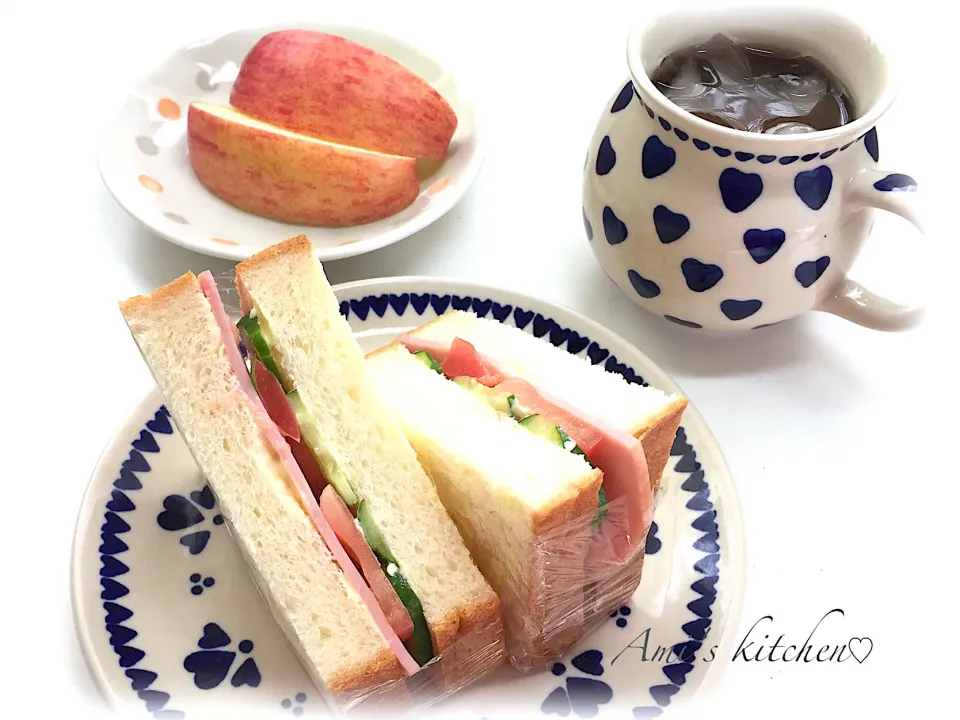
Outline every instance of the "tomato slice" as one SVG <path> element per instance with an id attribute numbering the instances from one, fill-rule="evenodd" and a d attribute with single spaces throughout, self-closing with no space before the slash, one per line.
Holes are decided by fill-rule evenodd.
<path id="1" fill-rule="evenodd" d="M 407 642 L 413 635 L 414 629 L 412 619 L 386 575 L 375 555 L 355 522 L 352 514 L 332 485 L 327 485 L 322 491 L 319 502 L 321 510 L 348 554 L 363 576 L 380 605 L 391 626 L 402 642 Z"/>
<path id="2" fill-rule="evenodd" d="M 448 353 L 442 364 L 442 369 L 446 377 L 470 377 L 491 388 L 504 378 L 498 368 L 479 353 L 472 344 L 456 336 L 452 342 Z"/>
<path id="3" fill-rule="evenodd" d="M 305 442 L 301 441 L 296 441 L 288 437 L 286 440 L 291 450 L 293 457 L 305 478 L 315 498 L 319 501 L 322 492 L 328 483 L 314 455 Z"/>
<path id="4" fill-rule="evenodd" d="M 283 388 L 276 376 L 268 370 L 259 357 L 254 357 L 254 380 L 257 392 L 268 414 L 283 435 L 298 442 L 300 441 L 300 432 L 295 412 L 289 401 Z"/>

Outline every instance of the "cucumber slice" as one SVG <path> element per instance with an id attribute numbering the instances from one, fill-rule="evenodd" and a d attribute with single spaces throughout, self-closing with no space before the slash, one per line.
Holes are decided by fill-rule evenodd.
<path id="1" fill-rule="evenodd" d="M 607 516 L 608 510 L 604 507 L 608 503 L 604 488 L 601 486 L 598 495 L 598 511 L 595 519 L 591 527 L 592 532 L 596 533 L 600 525 Z"/>
<path id="2" fill-rule="evenodd" d="M 413 658 L 421 667 L 428 663 L 435 655 L 429 628 L 419 599 L 395 563 L 388 561 L 384 558 L 379 558 L 389 581 L 394 588 L 412 620 L 414 629 L 412 637 L 405 645 Z"/>
<path id="3" fill-rule="evenodd" d="M 538 414 L 533 414 L 519 421 L 520 425 L 526 428 L 535 434 L 557 445 L 562 447 L 564 441 L 560 428 L 546 421 Z"/>
<path id="4" fill-rule="evenodd" d="M 499 392 L 492 388 L 485 386 L 472 378 L 463 376 L 459 376 L 450 379 L 454 382 L 467 390 L 484 399 L 497 411 L 508 414 L 512 414 L 513 404 L 515 400 L 515 396 L 511 394 Z"/>
<path id="5" fill-rule="evenodd" d="M 266 368 L 276 376 L 282 385 L 283 381 L 281 377 L 277 366 L 270 349 L 264 337 L 260 326 L 259 319 L 248 314 L 241 318 L 237 324 L 238 329 L 248 338 L 252 347 L 263 363 Z"/>
<path id="6" fill-rule="evenodd" d="M 594 521 L 591 527 L 592 532 L 596 533 L 600 525 L 607 516 L 609 511 L 604 508 L 608 501 L 604 489 L 601 484 L 598 494 L 598 511 Z M 592 467 L 596 467 L 585 454 L 581 448 L 573 441 L 565 431 L 558 427 L 557 429 L 561 437 L 563 446 L 574 454 L 580 455 Z"/>
<path id="7" fill-rule="evenodd" d="M 387 577 L 410 616 L 414 627 L 413 634 L 406 647 L 418 664 L 422 666 L 431 660 L 434 656 L 431 636 L 420 601 L 416 594 L 400 571 L 394 558 L 374 521 L 366 503 L 361 501 L 358 508 L 356 517 L 366 540 L 377 557 Z"/>
<path id="8" fill-rule="evenodd" d="M 423 363 L 429 368 L 442 375 L 443 372 L 441 367 L 429 352 L 423 351 L 418 351 L 413 353 L 414 357 L 421 361 Z"/>
<path id="9" fill-rule="evenodd" d="M 356 518 L 360 526 L 364 536 L 371 548 L 378 556 L 389 562 L 396 562 L 389 550 L 380 532 L 373 519 L 366 502 L 361 501 L 357 509 Z"/>
<path id="10" fill-rule="evenodd" d="M 317 461 L 324 476 L 335 489 L 348 507 L 355 507 L 360 501 L 352 489 L 331 448 L 324 443 L 318 432 L 297 391 L 293 390 L 286 395 L 295 412 L 300 432 Z"/>

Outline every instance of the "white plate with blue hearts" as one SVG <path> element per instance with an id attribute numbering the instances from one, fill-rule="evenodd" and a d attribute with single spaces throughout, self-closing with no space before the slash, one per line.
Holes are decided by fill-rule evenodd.
<path id="1" fill-rule="evenodd" d="M 195 716 L 199 706 L 304 715 L 327 713 L 257 589 L 218 514 L 215 500 L 166 410 L 161 395 L 154 390 L 126 420 L 106 448 L 94 472 L 80 512 L 72 559 L 72 600 L 78 636 L 93 677 L 110 707 L 127 709 L 129 704 L 158 717 Z M 730 657 L 745 581 L 744 537 L 738 497 L 720 449 L 692 402 L 686 411 L 671 452 L 647 545 L 642 581 L 634 597 L 548 670 L 522 678 L 506 667 L 433 707 L 437 710 L 469 717 L 654 717 L 704 695 Z M 450 309 L 467 309 L 519 328 L 636 381 L 682 395 L 677 385 L 642 353 L 606 328 L 563 307 L 511 291 L 450 280 L 403 278 L 350 283 L 334 289 L 364 351 L 369 352 Z"/>

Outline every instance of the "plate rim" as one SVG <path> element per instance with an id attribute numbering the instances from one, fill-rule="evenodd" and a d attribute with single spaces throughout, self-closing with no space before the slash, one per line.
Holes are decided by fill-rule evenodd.
<path id="1" fill-rule="evenodd" d="M 358 289 L 369 295 L 370 288 L 382 288 L 384 292 L 395 292 L 399 288 L 408 293 L 412 286 L 424 290 L 456 288 L 473 296 L 512 296 L 530 304 L 556 310 L 592 331 L 598 331 L 618 343 L 623 344 L 666 379 L 668 386 L 660 389 L 682 395 L 690 400 L 684 414 L 691 413 L 698 424 L 700 433 L 710 446 L 722 466 L 724 491 L 723 512 L 727 520 L 726 527 L 735 528 L 738 541 L 727 545 L 732 561 L 725 564 L 725 572 L 732 590 L 720 647 L 728 646 L 734 642 L 744 605 L 748 576 L 746 535 L 739 491 L 725 455 L 715 435 L 696 405 L 669 374 L 639 348 L 620 334 L 564 304 L 500 285 L 459 279 L 451 276 L 406 275 L 356 280 L 334 285 L 332 289 L 339 302 L 350 299 Z M 130 431 L 131 419 L 145 413 L 158 401 L 163 404 L 163 397 L 155 384 L 115 427 L 105 443 L 89 477 L 77 515 L 71 547 L 70 570 L 70 600 L 76 635 L 85 663 L 99 693 L 111 709 L 119 708 L 121 699 L 107 681 L 105 673 L 95 661 L 91 629 L 82 618 L 82 560 L 80 553 L 85 536 L 81 537 L 83 519 L 90 515 L 90 506 L 103 498 L 93 493 L 96 478 L 100 475 L 107 458 L 128 444 L 122 442 Z M 722 677 L 727 663 L 710 663 L 693 696 L 707 697 Z"/>
<path id="2" fill-rule="evenodd" d="M 459 101 L 468 107 L 473 119 L 472 135 L 474 150 L 462 174 L 463 181 L 431 203 L 429 208 L 401 225 L 359 241 L 316 250 L 321 261 L 335 261 L 374 252 L 406 239 L 438 221 L 463 200 L 476 181 L 485 163 L 486 155 L 480 112 L 470 89 L 461 83 L 462 73 L 457 73 L 453 63 L 441 61 L 422 46 L 397 35 L 393 35 L 372 26 L 352 23 L 334 23 L 289 21 L 259 26 L 249 25 L 213 33 L 181 44 L 141 71 L 134 85 L 153 75 L 184 51 L 221 40 L 231 35 L 250 32 L 265 34 L 282 29 L 307 29 L 335 33 L 346 30 L 356 30 L 388 40 L 437 65 L 455 81 Z M 146 229 L 170 243 L 208 257 L 237 261 L 247 259 L 263 248 L 251 248 L 247 253 L 239 246 L 195 242 L 162 227 L 151 218 L 139 216 L 124 199 L 126 191 L 110 179 L 108 150 L 117 142 L 113 131 L 119 121 L 125 104 L 133 94 L 133 87 L 124 87 L 111 104 L 112 112 L 104 115 L 96 142 L 97 169 L 102 183 L 119 208 Z M 278 236 L 289 237 L 300 231 L 322 231 L 326 228 L 283 223 L 260 217 L 262 221 L 270 222 L 278 228 Z M 245 212 L 228 205 L 230 211 Z"/>

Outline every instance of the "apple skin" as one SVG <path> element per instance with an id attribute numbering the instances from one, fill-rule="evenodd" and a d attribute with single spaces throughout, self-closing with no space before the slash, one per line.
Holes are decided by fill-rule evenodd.
<path id="1" fill-rule="evenodd" d="M 286 223 L 328 227 L 344 227 L 375 221 L 397 213 L 412 204 L 419 192 L 415 159 L 374 153 L 304 137 L 268 126 L 227 107 L 193 102 L 188 109 L 187 138 L 191 166 L 200 183 L 220 199 L 246 212 Z"/>
<path id="2" fill-rule="evenodd" d="M 305 135 L 386 154 L 432 159 L 444 159 L 458 122 L 455 112 L 441 95 L 428 83 L 404 66 L 381 54 L 344 38 L 316 31 L 282 30 L 264 35 L 244 58 L 230 96 L 230 105 L 262 121 Z"/>

